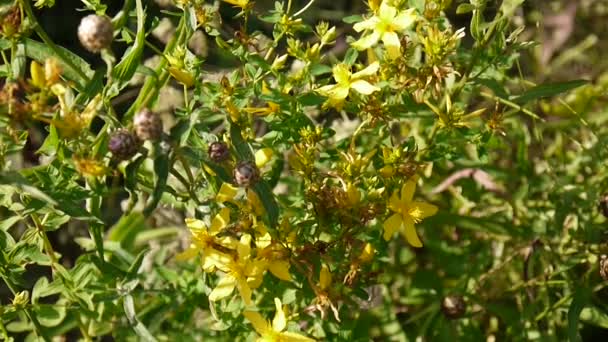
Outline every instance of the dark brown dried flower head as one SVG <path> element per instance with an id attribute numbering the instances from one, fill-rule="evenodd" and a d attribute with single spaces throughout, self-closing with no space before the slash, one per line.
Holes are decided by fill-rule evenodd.
<path id="1" fill-rule="evenodd" d="M 598 205 L 598 209 L 604 216 L 604 217 L 608 218 L 608 193 L 604 193 L 606 194 L 602 195 L 599 201 Z"/>
<path id="2" fill-rule="evenodd" d="M 230 155 L 230 152 L 228 147 L 226 143 L 222 142 L 212 142 L 209 146 L 208 150 L 208 154 L 211 160 L 212 160 L 217 163 L 223 162 L 224 161 L 228 159 Z"/>
<path id="3" fill-rule="evenodd" d="M 125 129 L 119 129 L 111 134 L 108 144 L 108 149 L 113 155 L 116 159 L 121 160 L 127 160 L 134 156 L 140 148 L 141 142 L 136 135 L 129 131 Z"/>
<path id="4" fill-rule="evenodd" d="M 234 179 L 237 185 L 244 187 L 248 187 L 254 184 L 259 178 L 259 170 L 253 162 L 247 161 L 240 161 L 236 166 L 234 170 Z"/>
<path id="5" fill-rule="evenodd" d="M 448 296 L 444 297 L 441 304 L 441 309 L 443 313 L 447 318 L 452 319 L 459 319 L 465 314 L 466 310 L 466 304 L 463 297 L 456 295 Z"/>
<path id="6" fill-rule="evenodd" d="M 143 141 L 146 140 L 156 141 L 159 140 L 163 132 L 162 120 L 158 114 L 154 112 L 147 108 L 144 108 L 135 115 L 133 119 L 133 122 L 135 133 L 139 139 Z"/>

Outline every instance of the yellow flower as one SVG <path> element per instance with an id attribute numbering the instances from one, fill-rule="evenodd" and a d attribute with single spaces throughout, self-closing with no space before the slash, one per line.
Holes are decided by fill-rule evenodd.
<path id="1" fill-rule="evenodd" d="M 244 311 L 243 314 L 251 323 L 256 331 L 261 336 L 255 341 L 260 342 L 303 342 L 316 341 L 313 339 L 294 332 L 284 331 L 287 325 L 287 319 L 282 307 L 282 304 L 279 298 L 274 298 L 276 310 L 272 323 L 263 318 L 259 312 L 253 311 Z"/>
<path id="2" fill-rule="evenodd" d="M 236 247 L 237 242 L 232 237 L 218 237 L 217 235 L 225 228 L 229 221 L 230 216 L 230 212 L 229 208 L 223 208 L 213 219 L 208 229 L 202 221 L 190 218 L 186 219 L 186 224 L 190 230 L 192 235 L 192 242 L 190 248 L 175 257 L 179 260 L 185 260 L 190 259 L 200 254 L 202 267 L 207 272 L 213 272 L 218 265 L 222 265 L 223 260 L 230 257 L 225 252 Z"/>
<path id="3" fill-rule="evenodd" d="M 268 163 L 271 159 L 273 155 L 273 153 L 272 149 L 268 148 L 262 148 L 255 153 L 255 161 L 257 168 L 261 168 Z"/>
<path id="4" fill-rule="evenodd" d="M 233 5 L 239 7 L 243 8 L 243 9 L 248 6 L 249 2 L 249 0 L 222 0 L 225 2 Z"/>
<path id="5" fill-rule="evenodd" d="M 338 64 L 334 66 L 332 71 L 336 84 L 332 85 L 328 85 L 318 88 L 317 91 L 321 94 L 328 97 L 331 104 L 335 105 L 339 105 L 348 97 L 351 88 L 363 95 L 368 95 L 381 89 L 362 79 L 374 75 L 379 69 L 379 62 L 374 62 L 362 70 L 353 74 L 350 70 L 349 66 L 345 64 Z"/>
<path id="6" fill-rule="evenodd" d="M 385 0 L 383 1 L 378 10 L 372 17 L 356 24 L 353 27 L 355 31 L 360 32 L 364 30 L 368 30 L 372 32 L 363 36 L 351 45 L 359 50 L 365 50 L 375 45 L 381 39 L 387 50 L 389 57 L 394 58 L 398 57 L 400 52 L 400 41 L 397 33 L 403 32 L 413 25 L 417 18 L 414 7 L 404 11 L 399 11 Z"/>
<path id="7" fill-rule="evenodd" d="M 229 183 L 222 183 L 221 187 L 216 196 L 216 201 L 219 203 L 223 203 L 227 201 L 232 201 L 235 197 L 236 196 L 239 189 L 239 188 L 234 186 Z"/>
<path id="8" fill-rule="evenodd" d="M 413 197 L 415 190 L 416 184 L 414 180 L 408 180 L 402 187 L 400 195 L 395 190 L 390 199 L 388 205 L 389 209 L 395 212 L 384 223 L 384 239 L 388 241 L 394 233 L 398 231 L 403 234 L 409 244 L 415 247 L 422 247 L 422 243 L 417 234 L 415 228 L 415 224 L 420 222 L 424 218 L 434 215 L 438 209 L 436 206 L 425 202 L 413 201 Z"/>
<path id="9" fill-rule="evenodd" d="M 257 252 L 256 257 L 264 262 L 264 267 L 272 273 L 276 277 L 282 280 L 289 281 L 293 280 L 289 271 L 290 265 L 288 257 L 288 251 L 281 245 L 272 240 L 271 236 L 262 222 L 258 222 L 256 226 L 256 230 L 259 234 L 259 236 L 256 240 L 256 246 Z"/>
<path id="10" fill-rule="evenodd" d="M 236 257 L 231 256 L 222 258 L 216 267 L 226 273 L 209 295 L 209 300 L 215 301 L 228 297 L 236 287 L 245 304 L 248 306 L 252 304 L 252 288 L 258 287 L 261 283 L 264 270 L 264 266 L 262 261 L 251 259 L 251 235 L 245 233 L 241 238 L 237 245 L 237 253 Z"/>
<path id="11" fill-rule="evenodd" d="M 86 177 L 99 177 L 103 176 L 107 173 L 108 169 L 101 161 L 91 158 L 87 158 L 75 156 L 73 158 L 76 169 L 80 174 Z"/>

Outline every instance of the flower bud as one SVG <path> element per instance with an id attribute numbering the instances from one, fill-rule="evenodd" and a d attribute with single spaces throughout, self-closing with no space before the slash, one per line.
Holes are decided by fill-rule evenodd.
<path id="1" fill-rule="evenodd" d="M 113 27 L 109 18 L 92 14 L 82 18 L 82 19 L 78 28 L 78 37 L 82 45 L 89 51 L 93 53 L 98 53 L 102 50 L 107 48 L 111 45 L 113 38 Z"/>
<path id="2" fill-rule="evenodd" d="M 135 133 L 139 139 L 143 141 L 148 140 L 155 141 L 159 140 L 163 132 L 163 128 L 162 123 L 160 116 L 156 113 L 152 111 L 147 108 L 144 108 L 135 115 L 133 119 L 133 122 Z"/>
<path id="3" fill-rule="evenodd" d="M 21 12 L 19 6 L 15 5 L 8 11 L 8 13 L 1 18 L 0 28 L 0 32 L 2 33 L 5 38 L 10 38 L 18 34 L 21 26 Z"/>
<path id="4" fill-rule="evenodd" d="M 459 319 L 465 314 L 466 310 L 466 304 L 463 297 L 456 295 L 448 296 L 444 297 L 441 305 L 441 309 L 443 313 L 447 318 L 452 319 Z"/>
<path id="5" fill-rule="evenodd" d="M 236 166 L 234 170 L 234 179 L 237 185 L 244 187 L 248 187 L 256 182 L 259 178 L 259 171 L 255 164 L 249 161 L 240 161 Z"/>
<path id="6" fill-rule="evenodd" d="M 108 149 L 113 154 L 116 159 L 121 160 L 128 160 L 136 154 L 140 147 L 141 143 L 137 137 L 132 133 L 125 129 L 119 129 L 111 134 L 108 144 Z"/>
<path id="7" fill-rule="evenodd" d="M 17 293 L 14 298 L 12 304 L 16 307 L 22 307 L 28 304 L 29 300 L 29 292 L 27 291 L 22 291 L 18 293 Z"/>
<path id="8" fill-rule="evenodd" d="M 214 142 L 209 145 L 208 152 L 210 159 L 217 163 L 223 162 L 223 161 L 227 160 L 230 156 L 230 152 L 228 147 L 226 143 L 222 142 Z"/>

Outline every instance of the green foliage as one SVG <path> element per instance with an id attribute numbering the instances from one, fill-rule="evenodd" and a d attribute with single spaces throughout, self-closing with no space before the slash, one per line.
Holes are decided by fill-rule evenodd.
<path id="1" fill-rule="evenodd" d="M 0 337 L 7 340 L 100 339 L 163 341 L 326 340 L 330 341 L 409 340 L 580 340 L 608 327 L 605 284 L 608 279 L 605 227 L 608 214 L 608 145 L 605 46 L 597 46 L 597 54 L 586 55 L 587 46 L 600 43 L 580 27 L 569 32 L 587 43 L 546 42 L 534 25 L 549 6 L 539 1 L 374 0 L 346 3 L 349 12 L 328 11 L 329 1 L 224 1 L 175 0 L 161 10 L 156 3 L 137 0 L 117 4 L 107 1 L 82 1 L 82 12 L 111 17 L 114 42 L 96 57 L 77 46 L 58 46 L 41 19 L 63 5 L 56 1 L 2 0 L 0 4 L 0 273 Z M 556 0 L 551 8 L 582 17 L 591 13 L 607 16 L 592 0 L 573 12 Z M 140 120 L 136 114 L 147 108 L 163 120 Z M 579 76 L 566 69 L 585 64 L 591 70 Z M 159 140 L 149 133 L 162 128 Z M 115 139 L 117 129 L 127 139 Z"/>

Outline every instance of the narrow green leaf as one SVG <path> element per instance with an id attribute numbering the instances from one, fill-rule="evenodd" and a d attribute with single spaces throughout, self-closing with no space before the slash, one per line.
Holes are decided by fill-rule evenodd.
<path id="1" fill-rule="evenodd" d="M 167 185 L 167 181 L 169 173 L 170 168 L 169 161 L 169 156 L 161 152 L 157 156 L 154 162 L 154 169 L 156 177 L 156 182 L 154 190 L 151 197 L 148 202 L 143 212 L 144 216 L 148 217 L 154 210 L 157 206 L 164 192 Z"/>
<path id="2" fill-rule="evenodd" d="M 584 308 L 587 304 L 590 299 L 589 289 L 581 285 L 582 286 L 577 287 L 572 301 L 568 310 L 568 336 L 570 342 L 576 342 L 580 341 L 578 325 L 580 316 Z"/>
<path id="3" fill-rule="evenodd" d="M 522 104 L 530 102 L 530 101 L 542 98 L 551 97 L 568 91 L 577 88 L 589 83 L 585 80 L 575 80 L 573 81 L 564 82 L 556 83 L 551 83 L 539 85 L 528 90 L 511 101 L 518 104 Z"/>
<path id="4" fill-rule="evenodd" d="M 141 60 L 145 44 L 145 30 L 144 26 L 145 20 L 145 14 L 141 0 L 136 0 L 137 26 L 137 32 L 134 44 L 125 53 L 118 64 L 114 68 L 112 72 L 112 76 L 120 81 L 122 84 L 126 85 L 135 73 L 140 65 Z"/>

